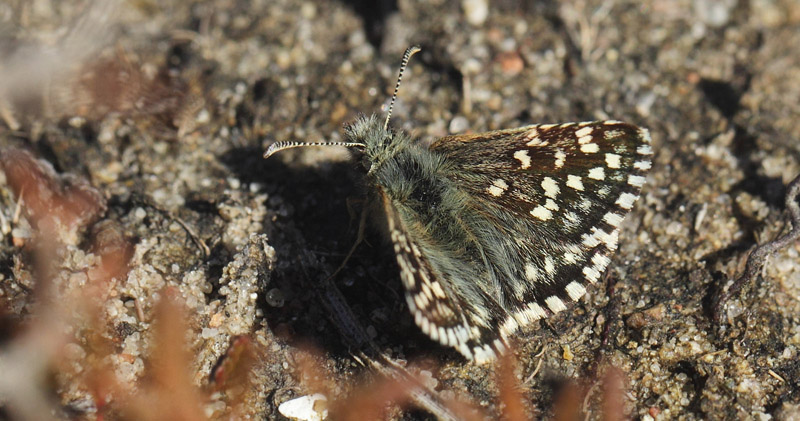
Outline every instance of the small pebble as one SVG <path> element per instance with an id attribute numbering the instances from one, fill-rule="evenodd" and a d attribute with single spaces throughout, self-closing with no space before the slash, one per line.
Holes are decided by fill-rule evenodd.
<path id="1" fill-rule="evenodd" d="M 313 395 L 308 395 L 297 398 L 281 403 L 278 407 L 278 411 L 284 416 L 291 419 L 303 421 L 321 421 L 327 418 L 328 414 L 327 405 L 327 398 L 323 395 L 318 393 Z"/>
<path id="2" fill-rule="evenodd" d="M 455 116 L 451 121 L 449 125 L 449 132 L 453 134 L 465 132 L 469 127 L 469 121 L 463 116 Z"/>
<path id="3" fill-rule="evenodd" d="M 281 290 L 277 288 L 273 288 L 268 291 L 266 295 L 266 300 L 269 305 L 276 308 L 280 308 L 284 306 L 285 300 L 284 296 Z"/>
<path id="4" fill-rule="evenodd" d="M 489 11 L 489 0 L 462 0 L 462 7 L 464 11 L 467 22 L 474 26 L 479 26 L 483 25 L 488 17 Z"/>

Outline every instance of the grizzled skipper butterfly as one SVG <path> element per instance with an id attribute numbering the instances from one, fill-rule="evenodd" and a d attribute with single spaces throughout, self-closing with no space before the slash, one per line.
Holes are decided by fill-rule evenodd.
<path id="1" fill-rule="evenodd" d="M 577 301 L 586 291 L 586 285 L 599 282 L 617 246 L 620 224 L 638 199 L 652 155 L 649 131 L 623 122 L 609 121 L 531 125 L 512 129 L 442 137 L 427 147 L 388 125 L 402 75 L 410 56 L 420 50 L 417 46 L 406 50 L 385 122 L 374 115 L 361 117 L 344 129 L 347 142 L 325 143 L 279 142 L 271 145 L 263 156 L 267 157 L 286 148 L 315 145 L 336 145 L 356 148 L 361 153 L 367 180 L 383 203 L 410 311 L 421 330 L 440 343 L 454 347 L 466 357 L 479 363 L 491 360 L 506 348 L 506 338 L 524 325 L 566 309 L 569 301 Z"/>

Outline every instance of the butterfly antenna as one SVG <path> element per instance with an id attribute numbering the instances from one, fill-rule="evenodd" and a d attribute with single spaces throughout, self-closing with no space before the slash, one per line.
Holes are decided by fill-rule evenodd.
<path id="1" fill-rule="evenodd" d="M 390 103 L 384 126 L 384 130 L 387 130 L 389 122 L 391 116 L 394 103 L 396 99 L 404 71 L 407 66 L 409 60 L 411 56 L 421 50 L 419 46 L 411 46 L 405 51 L 400 68 L 398 77 Z"/>
<path id="2" fill-rule="evenodd" d="M 300 147 L 313 146 L 333 146 L 356 147 L 361 147 L 366 148 L 365 144 L 353 142 L 310 142 L 282 141 L 271 144 L 262 157 L 268 158 L 272 155 L 282 150 Z"/>

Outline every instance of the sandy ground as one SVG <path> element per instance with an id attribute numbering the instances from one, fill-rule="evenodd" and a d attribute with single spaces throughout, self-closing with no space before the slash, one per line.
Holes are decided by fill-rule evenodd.
<path id="1" fill-rule="evenodd" d="M 380 351 L 422 377 L 434 399 L 465 401 L 492 418 L 511 406 L 498 392 L 494 365 L 477 366 L 420 333 L 408 312 L 391 246 L 379 229 L 367 228 L 366 240 L 335 278 L 328 280 L 355 240 L 363 194 L 360 171 L 343 148 L 297 148 L 264 161 L 260 154 L 274 141 L 339 141 L 342 125 L 362 113 L 380 113 L 391 94 L 403 49 L 416 43 L 423 47 L 408 66 L 392 122 L 425 142 L 451 133 L 478 132 L 524 125 L 615 118 L 649 128 L 656 154 L 642 197 L 626 221 L 604 285 L 597 286 L 568 310 L 519 334 L 515 377 L 527 417 L 551 417 L 570 409 L 559 397 L 573 380 L 590 395 L 577 401 L 591 419 L 616 411 L 635 419 L 795 419 L 800 416 L 800 316 L 800 246 L 795 244 L 773 255 L 756 281 L 726 307 L 721 322 L 711 319 L 713 295 L 742 271 L 748 250 L 785 232 L 784 205 L 786 186 L 800 171 L 800 5 L 792 0 L 688 0 L 536 2 L 489 1 L 303 1 L 295 0 L 94 3 L 38 0 L 0 3 L 1 146 L 7 175 L 0 183 L 3 240 L 0 249 L 0 300 L 5 310 L 1 362 L 11 364 L 25 330 L 42 318 L 41 272 L 31 269 L 42 233 L 41 212 L 19 199 L 7 167 L 17 148 L 29 150 L 47 183 L 69 200 L 79 186 L 103 197 L 76 211 L 82 218 L 57 223 L 57 270 L 47 273 L 62 298 L 85 287 L 104 250 L 123 250 L 125 271 L 108 275 L 99 333 L 114 345 L 104 358 L 121 383 L 136 384 L 152 371 L 153 313 L 167 286 L 181 297 L 188 311 L 191 381 L 206 389 L 212 369 L 237 335 L 248 335 L 261 351 L 248 390 L 236 398 L 238 413 L 222 391 L 203 400 L 204 415 L 278 419 L 278 404 L 325 384 L 329 402 L 351 402 L 355 385 L 376 375 L 353 356 L 366 349 L 357 339 L 365 334 Z M 92 354 L 83 321 L 65 326 L 68 353 L 57 353 L 60 363 L 21 364 L 17 376 L 56 364 L 51 382 L 25 381 L 48 397 L 59 418 L 94 419 L 104 410 L 79 377 Z M 0 391 L 9 416 L 26 414 L 13 391 L 17 378 L 6 376 Z M 608 367 L 615 367 L 625 385 L 617 397 L 602 394 Z M 396 419 L 431 419 L 418 403 L 388 411 Z M 311 355 L 318 369 L 311 373 L 298 362 Z M 347 320 L 358 323 L 349 334 Z"/>

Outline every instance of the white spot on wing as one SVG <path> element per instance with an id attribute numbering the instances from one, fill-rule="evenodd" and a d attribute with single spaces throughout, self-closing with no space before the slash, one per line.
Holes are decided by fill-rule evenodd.
<path id="1" fill-rule="evenodd" d="M 475 358 L 472 352 L 468 346 L 465 342 L 462 342 L 459 346 L 458 350 L 469 360 L 471 360 L 475 359 Z"/>
<path id="2" fill-rule="evenodd" d="M 594 262 L 595 267 L 599 268 L 599 270 L 603 270 L 607 267 L 610 262 L 610 258 L 606 255 L 605 254 L 597 253 L 591 258 L 593 264 Z"/>
<path id="3" fill-rule="evenodd" d="M 575 175 L 568 175 L 566 184 L 567 186 L 579 191 L 583 191 L 584 187 L 580 177 Z"/>
<path id="4" fill-rule="evenodd" d="M 638 161 L 634 163 L 634 168 L 645 171 L 650 169 L 651 167 L 651 162 L 649 161 Z"/>
<path id="5" fill-rule="evenodd" d="M 491 186 L 487 189 L 489 193 L 496 197 L 500 196 L 507 190 L 509 186 L 504 180 L 500 179 L 496 179 Z"/>
<path id="6" fill-rule="evenodd" d="M 590 248 L 594 248 L 600 244 L 600 242 L 596 235 L 594 233 L 590 235 L 588 234 L 583 234 L 582 239 L 582 244 Z"/>
<path id="7" fill-rule="evenodd" d="M 514 313 L 510 316 L 516 321 L 516 326 L 523 326 L 533 321 L 541 319 L 546 317 L 547 315 L 542 307 L 536 303 L 529 303 L 525 308 Z"/>
<path id="8" fill-rule="evenodd" d="M 439 282 L 437 281 L 432 283 L 431 284 L 431 288 L 436 296 L 440 298 L 447 298 Z"/>
<path id="9" fill-rule="evenodd" d="M 447 331 L 448 341 L 451 346 L 455 346 L 459 343 L 456 337 L 454 329 L 450 328 L 452 329 L 447 329 Z"/>
<path id="10" fill-rule="evenodd" d="M 524 135 L 523 140 L 529 140 L 526 144 L 528 146 L 546 146 L 549 142 L 543 142 L 538 135 L 538 131 L 536 127 L 533 127 Z"/>
<path id="11" fill-rule="evenodd" d="M 532 281 L 537 281 L 539 277 L 539 273 L 538 269 L 534 264 L 530 262 L 525 265 L 525 275 L 527 280 Z"/>
<path id="12" fill-rule="evenodd" d="M 606 153 L 605 155 L 606 163 L 608 167 L 613 169 L 617 169 L 621 167 L 621 156 L 616 154 L 610 153 Z"/>
<path id="13" fill-rule="evenodd" d="M 591 267 L 584 267 L 583 269 L 583 273 L 588 281 L 591 283 L 596 283 L 599 278 L 601 275 L 595 268 Z"/>
<path id="14" fill-rule="evenodd" d="M 429 320 L 425 317 L 424 317 L 422 313 L 416 313 L 415 317 L 415 321 L 422 331 L 426 334 L 430 334 L 430 324 Z"/>
<path id="15" fill-rule="evenodd" d="M 551 219 L 552 217 L 552 212 L 544 207 L 540 205 L 541 206 L 538 206 L 530 212 L 531 215 L 541 220 L 546 221 Z"/>
<path id="16" fill-rule="evenodd" d="M 607 130 L 604 134 L 604 139 L 609 140 L 616 139 L 614 138 L 621 137 L 624 133 L 624 132 L 620 130 Z"/>
<path id="17" fill-rule="evenodd" d="M 597 167 L 592 169 L 588 172 L 588 177 L 597 180 L 604 180 L 605 176 L 603 167 Z"/>
<path id="18" fill-rule="evenodd" d="M 552 257 L 548 256 L 546 256 L 544 260 L 545 266 L 545 271 L 551 276 L 555 274 L 555 266 Z"/>
<path id="19" fill-rule="evenodd" d="M 631 209 L 636 200 L 637 200 L 638 196 L 627 192 L 623 192 L 620 196 L 616 203 L 618 205 L 623 209 L 627 210 Z"/>
<path id="20" fill-rule="evenodd" d="M 607 212 L 604 216 L 603 220 L 609 224 L 614 227 L 618 227 L 622 221 L 623 217 L 617 214 L 612 212 Z"/>
<path id="21" fill-rule="evenodd" d="M 568 223 L 572 226 L 574 226 L 580 223 L 580 219 L 578 215 L 575 213 L 570 211 L 570 212 L 565 213 L 565 218 Z"/>
<path id="22" fill-rule="evenodd" d="M 583 127 L 575 132 L 575 136 L 578 137 L 583 137 L 591 134 L 593 130 L 593 127 Z"/>
<path id="23" fill-rule="evenodd" d="M 579 282 L 573 281 L 566 286 L 565 289 L 570 298 L 575 301 L 579 300 L 585 293 L 586 291 L 585 287 Z"/>
<path id="24" fill-rule="evenodd" d="M 640 135 L 645 142 L 647 143 L 651 143 L 651 137 L 649 131 L 645 129 L 640 128 L 639 131 Z M 648 147 L 649 153 L 646 154 L 652 153 L 653 152 Z M 647 153 L 640 152 L 640 153 L 645 154 Z M 642 145 L 645 146 L 647 145 Z"/>
<path id="25" fill-rule="evenodd" d="M 500 332 L 501 336 L 505 337 L 515 332 L 519 328 L 519 324 L 513 315 L 506 318 L 504 322 L 500 328 Z"/>
<path id="26" fill-rule="evenodd" d="M 557 313 L 561 311 L 566 310 L 566 306 L 560 298 L 556 296 L 551 296 L 547 298 L 546 297 L 545 302 L 550 309 L 555 313 Z"/>
<path id="27" fill-rule="evenodd" d="M 629 175 L 628 180 L 628 184 L 633 186 L 636 187 L 642 187 L 644 184 L 646 180 L 644 177 L 636 175 Z"/>
<path id="28" fill-rule="evenodd" d="M 542 140 L 538 137 L 532 137 L 526 144 L 526 146 L 532 147 L 539 146 L 545 146 L 547 142 L 542 142 Z"/>
<path id="29" fill-rule="evenodd" d="M 599 229 L 596 234 L 601 241 L 606 244 L 607 247 L 611 250 L 615 250 L 617 246 L 619 234 L 619 231 L 615 229 L 611 234 L 607 233 Z"/>
<path id="30" fill-rule="evenodd" d="M 545 192 L 545 196 L 555 199 L 560 191 L 558 184 L 550 177 L 544 177 L 543 181 L 542 181 L 541 185 Z"/>
<path id="31" fill-rule="evenodd" d="M 519 150 L 514 153 L 514 158 L 520 161 L 522 169 L 526 169 L 530 167 L 531 161 L 531 159 L 526 150 Z"/>
<path id="32" fill-rule="evenodd" d="M 419 313 L 415 303 L 414 302 L 413 298 L 410 294 L 406 294 L 406 297 L 407 303 L 411 312 L 416 314 L 422 317 L 422 313 Z"/>
<path id="33" fill-rule="evenodd" d="M 433 299 L 433 295 L 428 283 L 423 283 L 422 282 L 421 287 L 422 292 L 428 300 L 432 300 Z"/>
<path id="34" fill-rule="evenodd" d="M 496 356 L 493 350 L 488 346 L 490 345 L 486 345 L 482 347 L 474 347 L 475 362 L 478 364 L 482 364 L 494 360 Z"/>
<path id="35" fill-rule="evenodd" d="M 562 149 L 558 149 L 554 155 L 556 159 L 555 162 L 555 168 L 561 168 L 565 164 L 566 156 Z"/>
<path id="36" fill-rule="evenodd" d="M 580 148 L 581 152 L 586 153 L 595 153 L 599 151 L 599 146 L 595 143 L 586 143 L 588 144 L 583 144 Z"/>
<path id="37" fill-rule="evenodd" d="M 413 298 L 417 308 L 421 310 L 427 308 L 428 302 L 424 295 L 420 294 L 416 294 Z"/>

